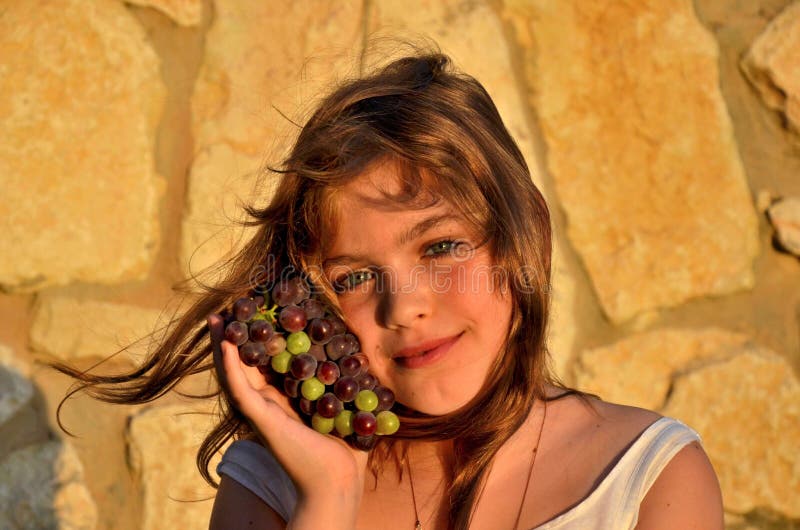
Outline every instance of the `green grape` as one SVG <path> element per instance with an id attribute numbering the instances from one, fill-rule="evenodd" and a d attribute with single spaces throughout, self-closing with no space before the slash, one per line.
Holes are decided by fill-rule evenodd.
<path id="1" fill-rule="evenodd" d="M 325 390 L 325 385 L 319 381 L 315 376 L 303 381 L 301 388 L 301 393 L 303 397 L 311 401 L 316 400 L 324 394 Z"/>
<path id="2" fill-rule="evenodd" d="M 378 405 L 378 396 L 371 390 L 361 390 L 356 396 L 355 400 L 355 404 L 358 410 L 369 412 L 373 411 Z"/>
<path id="3" fill-rule="evenodd" d="M 390 435 L 396 433 L 400 424 L 398 416 L 391 411 L 385 410 L 378 413 L 376 417 L 377 421 L 377 428 L 376 433 L 379 435 Z"/>
<path id="4" fill-rule="evenodd" d="M 353 411 L 345 409 L 340 412 L 334 419 L 334 425 L 337 432 L 343 437 L 349 435 L 353 433 L 352 422 Z"/>
<path id="5" fill-rule="evenodd" d="M 328 434 L 333 430 L 335 421 L 334 418 L 326 418 L 316 413 L 312 417 L 311 421 L 313 429 L 323 434 Z"/>
<path id="6" fill-rule="evenodd" d="M 299 354 L 308 352 L 311 346 L 311 342 L 307 334 L 303 331 L 298 331 L 290 334 L 287 338 L 287 350 L 293 354 Z"/>
<path id="7" fill-rule="evenodd" d="M 291 361 L 293 357 L 292 354 L 287 351 L 283 351 L 277 355 L 273 356 L 270 361 L 272 367 L 275 372 L 283 374 L 288 372 Z"/>

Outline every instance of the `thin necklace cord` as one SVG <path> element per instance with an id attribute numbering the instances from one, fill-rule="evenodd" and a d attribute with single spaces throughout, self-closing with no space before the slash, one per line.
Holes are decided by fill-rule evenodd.
<path id="1" fill-rule="evenodd" d="M 547 402 L 544 401 L 543 417 L 537 438 L 536 444 L 532 452 L 531 463 L 529 468 L 524 490 L 513 529 L 518 529 L 523 509 L 532 477 L 535 464 L 545 424 L 547 412 Z M 422 530 L 422 526 L 419 517 L 410 463 L 410 457 L 406 457 L 406 465 L 408 472 L 415 518 L 415 525 L 414 530 Z"/>

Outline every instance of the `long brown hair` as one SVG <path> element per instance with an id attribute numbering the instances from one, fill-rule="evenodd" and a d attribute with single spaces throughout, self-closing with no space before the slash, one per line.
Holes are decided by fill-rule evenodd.
<path id="1" fill-rule="evenodd" d="M 162 396 L 188 375 L 213 370 L 205 316 L 230 306 L 232 302 L 258 285 L 271 282 L 286 266 L 307 272 L 324 299 L 337 308 L 335 291 L 318 271 L 325 252 L 326 234 L 336 226 L 329 193 L 362 173 L 368 165 L 390 158 L 404 170 L 405 193 L 388 199 L 416 204 L 421 188 L 454 204 L 489 244 L 494 262 L 505 275 L 497 283 L 511 292 L 514 309 L 505 347 L 492 367 L 483 386 L 471 402 L 451 414 L 432 417 L 401 407 L 402 427 L 396 438 L 452 440 L 454 452 L 453 471 L 449 486 L 450 496 L 449 526 L 466 529 L 491 462 L 499 449 L 526 419 L 535 399 L 545 399 L 545 385 L 556 381 L 549 370 L 545 341 L 550 299 L 551 233 L 549 213 L 542 195 L 534 185 L 524 159 L 483 86 L 476 79 L 454 70 L 446 56 L 434 52 L 398 59 L 368 76 L 345 82 L 324 99 L 301 130 L 292 151 L 275 171 L 280 179 L 275 196 L 266 208 L 247 207 L 248 225 L 258 228 L 255 235 L 236 255 L 219 267 L 225 276 L 214 285 L 202 284 L 192 307 L 171 323 L 169 332 L 136 371 L 112 376 L 84 373 L 62 364 L 53 364 L 59 370 L 80 380 L 80 388 L 96 398 L 115 403 L 144 403 Z M 222 418 L 198 450 L 197 463 L 204 480 L 216 485 L 208 468 L 210 460 L 230 438 L 250 433 L 249 425 L 218 390 Z M 374 473 L 393 444 L 390 439 L 370 455 Z"/>

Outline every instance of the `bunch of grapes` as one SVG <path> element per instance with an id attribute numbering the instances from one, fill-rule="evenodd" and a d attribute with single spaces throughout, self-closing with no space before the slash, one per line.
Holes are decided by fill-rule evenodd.
<path id="1" fill-rule="evenodd" d="M 282 390 L 309 425 L 319 432 L 339 435 L 358 449 L 369 450 L 375 445 L 377 435 L 392 435 L 399 429 L 399 418 L 390 410 L 395 402 L 394 392 L 382 385 L 368 369 L 369 363 L 354 335 L 348 332 L 343 322 L 321 302 L 311 296 L 308 286 L 301 277 L 278 280 L 271 292 L 271 305 L 264 295 L 256 294 L 238 299 L 230 310 L 225 312 L 225 339 L 238 346 L 241 360 L 249 366 L 257 366 L 270 383 Z"/>

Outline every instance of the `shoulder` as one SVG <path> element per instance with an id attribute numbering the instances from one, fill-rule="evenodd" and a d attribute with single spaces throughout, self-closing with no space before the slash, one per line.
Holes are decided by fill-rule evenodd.
<path id="1" fill-rule="evenodd" d="M 665 528 L 704 529 L 714 530 L 723 528 L 723 512 L 721 492 L 716 475 L 709 459 L 698 441 L 691 441 L 676 452 L 656 477 L 640 504 L 637 530 L 657 530 Z M 608 447 L 616 448 L 608 454 L 616 453 L 615 461 L 651 426 L 663 416 L 656 412 L 640 408 L 605 402 L 595 398 L 589 398 L 585 401 L 578 398 L 568 397 L 574 403 L 565 408 L 572 408 L 571 418 L 583 418 L 581 431 L 585 436 L 603 440 Z"/>
<path id="2" fill-rule="evenodd" d="M 603 401 L 595 397 L 572 394 L 548 402 L 548 408 L 552 409 L 554 418 L 559 425 L 555 427 L 562 437 L 591 443 L 595 445 L 600 444 L 612 453 L 623 451 L 647 429 L 662 417 L 659 413 L 642 408 Z M 551 393 L 551 399 L 564 393 L 564 391 Z"/>
<path id="3" fill-rule="evenodd" d="M 220 530 L 234 528 L 248 528 L 254 530 L 263 530 L 282 529 L 286 527 L 286 523 L 278 513 L 247 488 L 229 477 L 223 475 L 215 499 L 212 511 L 209 528 L 211 530 Z"/>
<path id="4" fill-rule="evenodd" d="M 707 529 L 723 529 L 723 508 L 720 487 L 715 473 L 708 457 L 700 444 L 695 441 L 683 447 L 670 461 L 661 472 L 641 503 L 637 530 L 654 530 L 662 528 Z"/>

